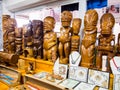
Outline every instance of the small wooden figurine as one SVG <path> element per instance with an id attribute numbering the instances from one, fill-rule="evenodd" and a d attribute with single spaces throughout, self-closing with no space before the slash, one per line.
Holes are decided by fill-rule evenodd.
<path id="1" fill-rule="evenodd" d="M 80 38 L 79 34 L 78 36 L 80 30 L 81 24 L 81 19 L 79 18 L 74 18 L 72 24 L 72 30 L 71 43 L 71 52 L 74 51 L 78 51 L 79 52 Z"/>
<path id="2" fill-rule="evenodd" d="M 81 66 L 88 67 L 88 68 L 92 66 L 93 66 L 93 61 L 95 58 L 95 45 L 97 32 L 97 28 L 96 27 L 98 19 L 98 13 L 94 10 L 88 10 L 85 15 L 84 20 L 84 34 L 81 47 L 81 58 L 82 56 Z"/>
<path id="3" fill-rule="evenodd" d="M 66 64 L 70 63 L 68 61 L 70 60 L 68 60 L 70 52 L 70 48 L 71 34 L 71 27 L 70 26 L 72 18 L 72 13 L 69 11 L 63 11 L 61 15 L 61 19 L 62 27 L 60 29 L 59 46 L 58 49 L 59 49 L 60 61 L 60 63 Z"/>
<path id="4" fill-rule="evenodd" d="M 102 65 L 102 55 L 107 55 L 107 61 L 108 59 L 107 67 L 107 71 L 110 71 L 110 64 L 109 60 L 112 59 L 113 55 L 114 57 L 115 51 L 115 45 L 114 47 L 115 43 L 115 36 L 112 32 L 112 29 L 115 23 L 115 20 L 112 14 L 108 13 L 107 13 L 102 16 L 100 21 L 101 33 L 98 38 L 99 41 L 98 42 L 97 50 L 96 61 L 96 67 L 99 69 L 101 69 Z"/>
<path id="5" fill-rule="evenodd" d="M 46 60 L 54 62 L 57 58 L 57 36 L 55 32 L 53 32 L 53 31 L 55 24 L 55 19 L 53 17 L 49 16 L 47 16 L 44 20 L 43 27 L 44 25 L 44 35 L 43 48 L 44 60 Z"/>

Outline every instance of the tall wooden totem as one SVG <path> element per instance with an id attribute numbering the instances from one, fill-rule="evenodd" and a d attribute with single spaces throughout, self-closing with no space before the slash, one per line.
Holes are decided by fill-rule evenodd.
<path id="1" fill-rule="evenodd" d="M 3 21 L 2 19 L 3 23 L 3 37 L 4 43 L 3 48 L 4 46 L 4 51 L 8 53 L 15 53 L 15 28 L 17 25 L 16 20 L 12 18 L 11 19 L 9 15 L 3 15 Z"/>
<path id="2" fill-rule="evenodd" d="M 95 45 L 97 32 L 97 28 L 96 27 L 98 19 L 98 15 L 96 11 L 94 10 L 88 10 L 85 15 L 84 20 L 84 34 L 81 47 L 81 58 L 82 56 L 81 66 L 88 67 L 88 68 L 92 66 L 93 66 L 93 61 L 95 58 Z"/>
<path id="3" fill-rule="evenodd" d="M 33 34 L 31 21 L 29 24 L 23 27 L 23 34 L 24 38 L 23 36 L 24 40 L 23 42 L 24 46 L 24 51 L 25 57 L 33 57 Z"/>

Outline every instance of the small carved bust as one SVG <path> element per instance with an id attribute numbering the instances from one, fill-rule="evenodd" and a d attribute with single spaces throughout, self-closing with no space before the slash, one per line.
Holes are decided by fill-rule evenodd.
<path id="1" fill-rule="evenodd" d="M 114 48 L 115 42 L 115 35 L 112 34 L 112 29 L 114 25 L 115 21 L 115 20 L 112 14 L 108 13 L 107 13 L 102 16 L 100 21 L 101 33 L 98 38 L 99 42 L 98 40 L 98 44 L 97 49 L 98 51 L 96 59 L 96 67 L 99 69 L 101 69 L 102 65 L 102 55 L 107 55 L 109 61 L 114 55 L 115 53 L 115 46 Z M 108 64 L 107 71 L 110 71 L 110 64 L 108 61 Z"/>
<path id="2" fill-rule="evenodd" d="M 55 24 L 55 19 L 53 17 L 49 16 L 45 18 L 44 21 L 43 25 L 44 27 L 44 37 L 43 46 L 44 60 L 48 60 L 53 62 L 54 61 L 57 59 L 57 36 L 55 32 L 53 32 L 53 31 Z"/>
<path id="3" fill-rule="evenodd" d="M 81 24 L 81 19 L 79 18 L 74 18 L 72 24 L 72 31 L 71 44 L 71 51 L 78 51 L 79 52 L 80 38 L 79 34 L 78 36 L 80 30 Z"/>
<path id="4" fill-rule="evenodd" d="M 69 63 L 68 60 L 70 52 L 70 47 L 71 33 L 71 27 L 70 26 L 72 18 L 72 13 L 69 11 L 63 11 L 61 15 L 61 20 L 62 26 L 60 30 L 59 45 L 59 51 L 60 59 L 60 63 L 64 63 L 65 64 Z"/>
<path id="5" fill-rule="evenodd" d="M 95 48 L 95 45 L 97 33 L 97 28 L 96 27 L 98 19 L 98 13 L 94 10 L 88 10 L 85 15 L 84 20 L 84 34 L 81 47 L 81 55 L 82 57 L 81 66 L 84 66 L 89 68 L 89 67 L 93 66 L 93 61 L 95 57 L 95 50 L 94 52 Z"/>

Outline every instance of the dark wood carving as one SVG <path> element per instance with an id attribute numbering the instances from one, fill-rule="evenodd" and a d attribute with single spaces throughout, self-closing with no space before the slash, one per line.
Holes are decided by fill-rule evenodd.
<path id="1" fill-rule="evenodd" d="M 34 58 L 38 58 L 37 57 L 39 58 L 43 58 L 43 22 L 39 20 L 33 20 L 32 23 L 33 29 L 32 27 L 33 33 L 33 50 Z"/>

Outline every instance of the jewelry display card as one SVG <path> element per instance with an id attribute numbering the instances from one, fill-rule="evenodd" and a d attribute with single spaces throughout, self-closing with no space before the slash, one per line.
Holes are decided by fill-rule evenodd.
<path id="1" fill-rule="evenodd" d="M 66 79 L 59 84 L 60 85 L 67 88 L 72 89 L 78 84 L 79 84 L 79 81 L 78 81 L 71 79 Z"/>
<path id="2" fill-rule="evenodd" d="M 110 61 L 110 66 L 113 74 L 115 75 L 116 74 L 120 74 L 120 71 L 118 67 L 120 67 L 120 57 L 118 56 L 113 57 Z"/>
<path id="3" fill-rule="evenodd" d="M 87 83 L 81 82 L 81 83 L 77 85 L 74 89 L 75 90 L 94 90 L 94 89 L 96 85 L 89 84 Z"/>
<path id="4" fill-rule="evenodd" d="M 88 70 L 89 69 L 84 67 L 70 66 L 69 71 L 69 78 L 73 79 L 84 82 L 87 82 Z"/>
<path id="5" fill-rule="evenodd" d="M 101 71 L 100 71 L 89 69 L 88 78 L 88 83 L 92 84 L 97 85 L 103 88 L 108 88 L 109 86 L 109 73 Z"/>
<path id="6" fill-rule="evenodd" d="M 120 74 L 116 74 L 114 78 L 114 81 L 113 86 L 114 90 L 120 90 Z"/>
<path id="7" fill-rule="evenodd" d="M 59 75 L 63 77 L 65 80 L 67 76 L 68 66 L 68 65 L 63 64 L 59 64 Z"/>
<path id="8" fill-rule="evenodd" d="M 104 88 L 103 88 L 99 88 L 99 90 L 109 90 Z"/>
<path id="9" fill-rule="evenodd" d="M 33 76 L 37 78 L 41 78 L 39 79 L 44 78 L 45 78 L 48 73 L 46 72 L 40 72 L 33 75 Z"/>
<path id="10" fill-rule="evenodd" d="M 81 60 L 81 55 L 78 53 L 80 52 L 74 51 L 69 55 L 69 62 L 70 66 L 78 66 Z"/>

